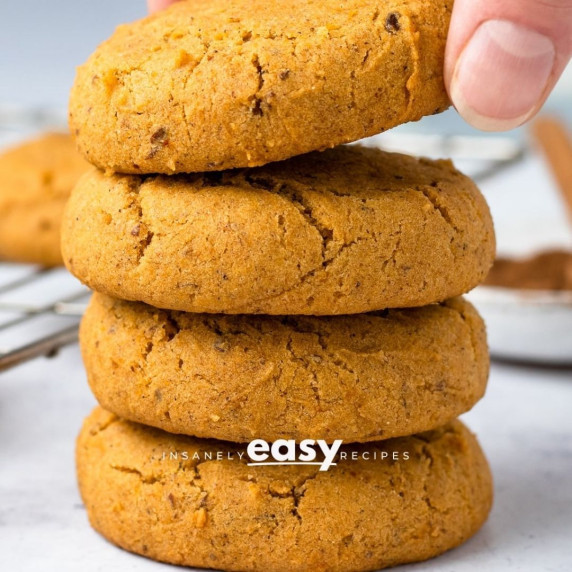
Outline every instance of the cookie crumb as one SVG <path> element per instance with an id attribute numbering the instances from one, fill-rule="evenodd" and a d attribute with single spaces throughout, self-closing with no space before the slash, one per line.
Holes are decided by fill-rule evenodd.
<path id="1" fill-rule="evenodd" d="M 207 512 L 205 508 L 201 508 L 194 512 L 193 517 L 193 525 L 197 528 L 203 528 L 206 526 L 208 518 Z"/>
<path id="2" fill-rule="evenodd" d="M 400 14 L 396 13 L 391 13 L 386 17 L 385 27 L 386 31 L 392 34 L 394 34 L 401 29 L 399 22 L 399 18 Z"/>

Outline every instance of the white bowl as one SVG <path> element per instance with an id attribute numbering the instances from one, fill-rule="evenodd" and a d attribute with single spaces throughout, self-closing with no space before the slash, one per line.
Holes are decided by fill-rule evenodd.
<path id="1" fill-rule="evenodd" d="M 518 289 L 488 286 L 479 286 L 466 296 L 474 304 L 486 322 L 489 347 L 492 356 L 503 359 L 558 365 L 572 365 L 572 291 L 560 292 Z"/>

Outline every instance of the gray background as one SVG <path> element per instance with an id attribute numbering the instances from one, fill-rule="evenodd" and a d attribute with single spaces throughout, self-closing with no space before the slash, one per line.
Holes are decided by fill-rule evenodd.
<path id="1" fill-rule="evenodd" d="M 142 17 L 146 14 L 146 0 L 0 0 L 0 104 L 21 104 L 56 107 L 65 107 L 75 71 L 75 67 L 83 62 L 101 41 L 107 38 L 118 24 Z"/>
<path id="2" fill-rule="evenodd" d="M 75 67 L 83 62 L 98 44 L 109 36 L 117 24 L 125 22 L 144 16 L 146 12 L 145 0 L 95 0 L 91 1 L 71 0 L 0 0 L 0 104 L 11 104 L 44 105 L 61 108 L 66 106 L 69 89 L 73 80 Z M 572 97 L 572 70 L 569 66 L 565 76 L 557 88 L 554 98 L 560 100 Z"/>

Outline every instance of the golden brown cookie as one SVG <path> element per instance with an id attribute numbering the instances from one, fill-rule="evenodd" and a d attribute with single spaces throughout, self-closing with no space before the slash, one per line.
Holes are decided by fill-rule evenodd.
<path id="1" fill-rule="evenodd" d="M 259 168 L 201 175 L 149 176 L 106 175 L 95 170 L 77 186 L 68 205 L 62 231 L 64 260 L 71 272 L 93 289 L 123 299 L 141 301 L 157 307 L 193 312 L 333 315 L 364 312 L 393 307 L 414 307 L 441 301 L 467 292 L 484 279 L 494 258 L 494 231 L 488 207 L 475 185 L 446 161 L 431 161 L 354 146 L 315 153 Z"/>
<path id="2" fill-rule="evenodd" d="M 80 178 L 90 167 L 78 153 L 70 136 L 65 134 L 49 133 L 9 149 L 0 154 L 0 259 L 18 262 L 37 263 L 46 266 L 62 265 L 60 246 L 60 227 L 63 210 L 72 188 Z"/>
<path id="3" fill-rule="evenodd" d="M 359 139 L 448 108 L 449 102 L 443 79 L 445 45 L 453 0 L 389 0 L 382 2 L 371 0 L 292 0 L 288 2 L 269 2 L 265 0 L 187 0 L 155 15 L 120 27 L 79 69 L 70 100 L 70 126 L 84 155 L 101 169 L 134 174 L 216 171 L 230 168 L 256 166 Z"/>
<path id="4" fill-rule="evenodd" d="M 456 299 L 423 308 L 334 317 L 289 317 L 195 314 L 159 310 L 143 304 L 121 301 L 95 294 L 81 326 L 81 346 L 90 386 L 101 405 L 119 416 L 176 433 L 241 442 L 261 438 L 271 441 L 282 438 L 363 441 L 383 439 L 434 429 L 470 409 L 482 397 L 486 386 L 489 362 L 483 322 L 468 301 Z"/>
<path id="5" fill-rule="evenodd" d="M 221 442 L 177 436 L 120 419 L 98 407 L 85 422 L 77 443 L 77 463 L 80 489 L 92 526 L 115 545 L 150 558 L 181 565 L 239 571 L 281 572 L 314 571 L 366 571 L 431 558 L 462 543 L 475 533 L 487 518 L 492 502 L 492 481 L 485 457 L 473 435 L 458 421 L 426 434 L 364 445 L 345 445 L 338 451 L 337 464 L 322 472 L 318 466 L 249 466 L 244 447 Z M 221 452 L 222 460 L 216 460 L 216 452 Z"/>

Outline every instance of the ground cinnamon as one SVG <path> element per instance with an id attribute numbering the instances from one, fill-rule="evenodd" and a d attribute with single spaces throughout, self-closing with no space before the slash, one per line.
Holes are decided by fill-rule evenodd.
<path id="1" fill-rule="evenodd" d="M 497 286 L 520 289 L 552 290 L 554 291 L 572 290 L 572 252 L 560 250 L 553 250 L 542 252 L 526 259 L 511 259 L 501 258 L 497 259 L 485 282 L 486 285 Z"/>
<path id="2" fill-rule="evenodd" d="M 549 290 L 553 291 L 572 290 L 572 251 L 558 250 L 549 250 L 524 259 L 497 259 L 484 284 L 519 289 Z M 555 178 L 572 222 L 572 140 L 562 120 L 558 118 L 545 116 L 537 119 L 532 125 L 532 135 L 544 154 L 546 160 Z"/>

